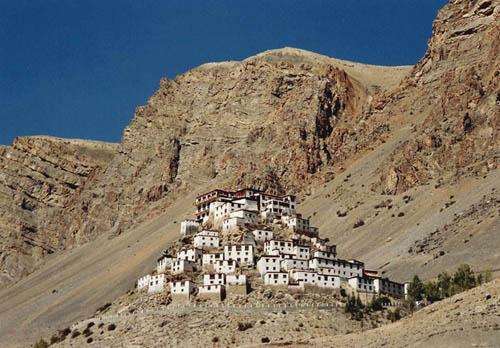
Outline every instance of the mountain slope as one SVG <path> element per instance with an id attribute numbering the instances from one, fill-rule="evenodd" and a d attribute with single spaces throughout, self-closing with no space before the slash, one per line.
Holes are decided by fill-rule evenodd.
<path id="1" fill-rule="evenodd" d="M 498 313 L 500 306 L 500 280 L 496 280 L 429 306 L 409 317 L 395 323 L 375 329 L 349 335 L 331 337 L 309 342 L 307 346 L 320 347 L 327 345 L 346 347 L 401 347 L 402 343 L 409 347 L 472 347 L 476 346 L 487 347 L 498 347 L 500 340 L 500 320 Z"/>
<path id="2" fill-rule="evenodd" d="M 116 145 L 92 141 L 62 139 L 50 137 L 17 137 L 11 147 L 5 146 L 0 149 L 0 285 L 19 279 L 34 270 L 44 256 L 64 248 L 73 238 L 52 218 L 56 212 L 63 211 L 83 188 L 87 180 L 101 170 L 114 155 Z M 53 221 L 53 227 L 48 226 L 48 221 Z"/>
<path id="3" fill-rule="evenodd" d="M 137 109 L 135 117 L 125 131 L 117 153 L 106 168 L 96 176 L 57 219 L 78 240 L 87 241 L 110 229 L 115 236 L 129 228 L 161 213 L 178 197 L 178 192 L 210 180 L 217 186 L 253 186 L 276 192 L 293 191 L 299 193 L 307 189 L 306 185 L 332 176 L 331 168 L 372 142 L 372 138 L 357 139 L 355 135 L 357 127 L 366 127 L 358 121 L 372 97 L 372 83 L 378 83 L 377 89 L 385 89 L 385 79 L 391 87 L 409 68 L 386 68 L 343 62 L 299 50 L 286 48 L 267 52 L 240 62 L 209 63 L 178 76 L 172 81 L 162 80 L 158 91 L 151 97 L 146 105 Z M 337 67 L 345 65 L 360 81 Z M 373 131 L 382 134 L 387 128 L 379 127 Z"/>

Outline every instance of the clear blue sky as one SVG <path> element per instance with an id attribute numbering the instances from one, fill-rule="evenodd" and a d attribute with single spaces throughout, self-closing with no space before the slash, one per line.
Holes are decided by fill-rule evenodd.
<path id="1" fill-rule="evenodd" d="M 16 135 L 42 135 L 102 140 L 118 142 L 124 128 L 133 116 L 135 107 L 144 104 L 157 87 L 161 76 L 171 77 L 208 61 L 239 60 L 267 49 L 289 46 L 309 50 L 339 58 L 380 65 L 415 64 L 424 53 L 436 12 L 445 4 L 446 0 L 287 0 L 219 0 L 176 1 L 116 0 L 0 0 L 0 144 L 10 144 Z"/>

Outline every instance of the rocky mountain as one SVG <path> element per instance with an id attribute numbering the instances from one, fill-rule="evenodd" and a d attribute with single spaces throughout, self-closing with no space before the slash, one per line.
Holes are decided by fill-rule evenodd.
<path id="1" fill-rule="evenodd" d="M 217 187 L 251 186 L 276 192 L 296 192 L 303 210 L 326 236 L 340 245 L 339 255 L 365 259 L 369 268 L 379 269 L 405 282 L 417 271 L 427 278 L 465 261 L 480 270 L 494 269 L 499 261 L 498 171 L 500 102 L 499 73 L 500 1 L 453 0 L 438 13 L 426 54 L 414 67 L 379 67 L 343 61 L 292 48 L 267 51 L 240 62 L 208 63 L 169 80 L 161 80 L 159 89 L 145 105 L 138 108 L 119 145 L 49 138 L 18 138 L 12 146 L 0 148 L 0 264 L 3 284 L 17 280 L 39 267 L 38 271 L 0 292 L 0 336 L 10 343 L 36 336 L 50 325 L 61 326 L 85 316 L 133 286 L 136 277 L 149 268 L 160 250 L 177 237 L 179 220 L 190 216 L 195 193 Z M 53 251 L 44 266 L 40 260 Z"/>
<path id="2" fill-rule="evenodd" d="M 485 174 L 498 167 L 498 147 L 500 123 L 500 78 L 499 1 L 452 1 L 443 8 L 434 22 L 432 35 L 427 52 L 421 61 L 415 66 L 395 93 L 379 96 L 378 101 L 371 105 L 374 114 L 392 118 L 398 124 L 410 124 L 412 133 L 380 168 L 382 175 L 382 189 L 388 193 L 403 192 L 410 187 L 426 183 L 433 179 L 447 180 L 479 173 Z"/>
<path id="3" fill-rule="evenodd" d="M 162 213 L 179 195 L 199 184 L 211 182 L 210 186 L 252 186 L 276 192 L 294 191 L 298 193 L 307 191 L 313 182 L 323 182 L 334 175 L 333 167 L 374 141 L 356 138 L 357 128 L 367 127 L 359 121 L 374 93 L 395 86 L 409 69 L 408 67 L 378 67 L 341 61 L 300 50 L 287 48 L 263 53 L 244 61 L 206 64 L 179 76 L 173 81 L 163 79 L 157 92 L 151 97 L 146 105 L 138 108 L 132 122 L 126 129 L 121 143 L 107 165 L 92 176 L 64 210 L 57 211 L 47 222 L 47 231 L 63 231 L 68 237 L 63 246 L 68 247 L 86 242 L 105 232 L 118 235 L 128 228 Z M 383 132 L 385 126 L 380 126 L 374 133 Z"/>
<path id="4" fill-rule="evenodd" d="M 56 213 L 63 212 L 83 189 L 87 181 L 101 170 L 113 156 L 117 145 L 98 142 L 62 139 L 47 137 L 17 137 L 12 146 L 5 146 L 0 149 L 0 285 L 19 279 L 34 270 L 44 256 L 65 248 L 73 238 L 58 222 L 55 218 Z"/>

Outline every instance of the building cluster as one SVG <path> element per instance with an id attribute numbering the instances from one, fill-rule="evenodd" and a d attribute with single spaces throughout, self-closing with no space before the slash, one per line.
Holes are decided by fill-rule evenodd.
<path id="1" fill-rule="evenodd" d="M 178 250 L 175 255 L 164 254 L 158 259 L 156 273 L 142 277 L 138 281 L 138 288 L 153 292 L 170 291 L 173 301 L 189 301 L 192 296 L 220 301 L 230 294 L 246 295 L 251 287 L 249 274 L 258 274 L 259 281 L 268 286 L 279 286 L 306 291 L 313 288 L 332 289 L 343 289 L 354 293 L 383 294 L 399 298 L 405 295 L 405 285 L 378 276 L 377 272 L 366 270 L 362 261 L 338 259 L 335 245 L 330 245 L 326 239 L 320 238 L 318 229 L 310 225 L 309 220 L 296 213 L 296 200 L 294 195 L 279 196 L 252 189 L 245 189 L 234 192 L 222 190 L 216 190 L 200 195 L 196 198 L 196 219 L 182 221 L 180 235 L 185 244 L 185 248 Z M 228 236 L 237 232 L 240 237 L 238 242 L 230 242 Z"/>

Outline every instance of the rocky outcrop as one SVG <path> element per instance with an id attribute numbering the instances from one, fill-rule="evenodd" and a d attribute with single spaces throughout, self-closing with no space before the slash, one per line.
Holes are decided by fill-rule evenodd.
<path id="1" fill-rule="evenodd" d="M 300 193 L 306 190 L 310 183 L 324 180 L 326 170 L 347 158 L 346 144 L 353 144 L 363 109 L 370 96 L 367 84 L 349 75 L 337 60 L 295 49 L 282 49 L 267 52 L 240 62 L 211 63 L 198 67 L 171 80 L 163 79 L 158 90 L 144 106 L 137 108 L 134 119 L 125 132 L 117 154 L 102 173 L 93 178 L 92 184 L 82 191 L 75 204 L 65 211 L 57 220 L 65 221 L 67 232 L 78 242 L 86 241 L 107 230 L 118 234 L 128 227 L 164 211 L 177 196 L 195 184 L 212 182 L 214 186 L 236 187 L 250 186 L 277 192 L 291 191 Z"/>
<path id="2" fill-rule="evenodd" d="M 378 98 L 377 104 L 371 104 L 374 108 L 371 117 L 390 117 L 393 123 L 405 124 L 411 127 L 412 136 L 393 153 L 390 160 L 381 166 L 382 177 L 381 182 L 382 190 L 387 193 L 401 193 L 409 188 L 433 180 L 444 181 L 471 174 L 484 174 L 498 167 L 498 150 L 500 122 L 500 43 L 498 39 L 500 35 L 500 3 L 496 1 L 451 1 L 442 9 L 434 23 L 432 36 L 425 56 L 415 67 L 396 92 Z"/>
<path id="3" fill-rule="evenodd" d="M 55 221 L 51 222 L 52 228 L 48 228 L 55 213 L 64 211 L 74 198 L 82 189 L 87 179 L 97 173 L 113 155 L 116 148 L 114 144 L 74 140 L 67 140 L 45 137 L 17 137 L 12 146 L 5 146 L 0 149 L 0 285 L 16 280 L 32 271 L 44 256 L 65 247 L 67 237 L 62 226 Z"/>

